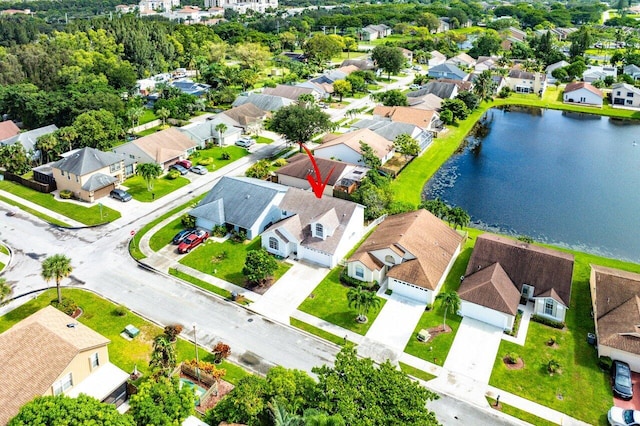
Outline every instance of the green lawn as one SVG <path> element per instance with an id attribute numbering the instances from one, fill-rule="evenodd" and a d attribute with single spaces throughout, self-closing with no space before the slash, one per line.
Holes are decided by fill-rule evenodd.
<path id="1" fill-rule="evenodd" d="M 221 288 L 192 276 L 177 270 L 171 267 L 168 271 L 170 275 L 188 282 L 207 291 L 220 295 L 222 297 L 229 299 L 231 298 L 231 292 L 225 289 Z"/>
<path id="2" fill-rule="evenodd" d="M 209 240 L 182 258 L 180 263 L 207 274 L 212 275 L 224 280 L 240 286 L 245 286 L 245 277 L 242 272 L 245 262 L 248 250 L 255 250 L 261 248 L 261 241 L 259 237 L 250 242 L 240 243 L 229 240 L 219 243 Z M 278 262 L 278 268 L 274 275 L 274 281 L 276 281 L 292 266 L 285 262 Z"/>
<path id="3" fill-rule="evenodd" d="M 155 133 L 161 130 L 163 130 L 164 125 L 159 125 L 154 127 L 153 127 L 136 133 L 137 136 L 142 137 L 147 136 L 151 134 Z"/>
<path id="4" fill-rule="evenodd" d="M 170 179 L 165 175 L 155 180 L 152 192 L 148 191 L 146 181 L 140 176 L 136 175 L 127 179 L 127 180 L 122 184 L 128 188 L 127 190 L 137 201 L 144 202 L 150 202 L 154 201 L 152 194 L 155 194 L 155 200 L 160 198 L 190 183 L 189 179 L 181 176 L 175 179 Z"/>
<path id="5" fill-rule="evenodd" d="M 376 308 L 372 308 L 367 315 L 368 323 L 362 324 L 355 321 L 357 314 L 356 310 L 348 306 L 347 294 L 350 287 L 344 285 L 339 281 L 339 277 L 342 267 L 336 267 L 324 278 L 312 292 L 314 298 L 307 298 L 297 309 L 364 336 L 373 323 L 386 302 L 385 299 L 380 298 L 380 305 Z"/>
<path id="6" fill-rule="evenodd" d="M 304 322 L 290 316 L 290 323 L 292 326 L 302 330 L 338 345 L 343 346 L 345 345 L 344 337 L 337 336 L 324 330 Z"/>
<path id="7" fill-rule="evenodd" d="M 5 246 L 1 244 L 0 245 L 0 253 L 2 253 L 8 255 L 10 254 L 9 249 Z"/>
<path id="8" fill-rule="evenodd" d="M 506 404 L 500 402 L 500 411 L 504 413 L 517 418 L 525 421 L 533 425 L 540 426 L 553 426 L 556 424 L 549 421 L 522 410 Z M 487 401 L 492 407 L 495 406 L 496 400 L 486 396 Z"/>
<path id="9" fill-rule="evenodd" d="M 259 144 L 270 144 L 274 142 L 274 140 L 273 139 L 261 136 L 253 136 L 253 139 Z"/>
<path id="10" fill-rule="evenodd" d="M 66 222 L 60 221 L 54 218 L 44 214 L 36 210 L 30 208 L 24 205 L 6 197 L 0 196 L 0 200 L 10 205 L 15 206 L 26 212 L 27 212 L 35 216 L 48 223 L 63 227 L 67 227 L 69 226 Z"/>
<path id="11" fill-rule="evenodd" d="M 52 194 L 45 194 L 20 185 L 16 183 L 4 180 L 6 181 L 0 181 L 0 189 L 4 190 L 12 194 L 39 205 L 52 211 L 89 226 L 111 222 L 121 217 L 119 212 L 103 205 L 101 209 L 97 202 L 90 207 L 86 207 L 72 203 L 57 201 Z"/>
<path id="12" fill-rule="evenodd" d="M 125 371 L 130 372 L 137 366 L 138 370 L 148 376 L 148 364 L 152 348 L 152 341 L 155 336 L 162 333 L 162 329 L 127 310 L 124 316 L 117 316 L 114 311 L 117 305 L 90 292 L 74 289 L 63 289 L 64 297 L 72 298 L 83 309 L 84 313 L 78 320 L 85 325 L 91 328 L 111 340 L 109 347 L 109 357 L 111 362 Z M 51 300 L 55 298 L 55 289 L 44 292 L 36 298 L 17 308 L 0 318 L 0 332 L 4 332 L 16 323 L 49 304 Z M 178 339 L 176 346 L 177 357 L 179 361 L 195 358 L 194 345 L 186 340 Z M 241 368 L 224 360 L 221 367 L 227 370 L 226 380 L 236 384 L 240 378 L 250 374 Z M 119 335 L 127 324 L 135 325 L 140 331 L 140 335 L 130 342 Z M 199 348 L 199 355 L 201 360 L 212 362 L 214 357 L 204 348 Z"/>
<path id="13" fill-rule="evenodd" d="M 0 262 L 0 271 L 2 271 L 4 269 L 5 265 L 4 263 Z"/>
<path id="14" fill-rule="evenodd" d="M 181 222 L 181 218 L 177 218 L 166 225 L 153 235 L 150 239 L 149 245 L 152 251 L 158 251 L 167 245 L 172 243 L 170 242 L 176 234 L 180 231 L 184 229 L 184 227 Z"/>
<path id="15" fill-rule="evenodd" d="M 437 377 L 433 375 L 424 371 L 399 361 L 399 366 L 402 371 L 407 374 L 416 378 L 420 379 L 424 381 L 428 381 Z"/>
<path id="16" fill-rule="evenodd" d="M 198 150 L 192 154 L 189 158 L 194 164 L 198 164 L 198 160 L 212 157 L 213 161 L 207 165 L 207 169 L 211 171 L 218 169 L 249 154 L 249 151 L 243 148 L 236 146 L 218 147 L 214 147 Z M 229 153 L 230 158 L 224 161 L 221 157 L 223 152 Z"/>
<path id="17" fill-rule="evenodd" d="M 145 108 L 144 114 L 142 116 L 139 121 L 139 125 L 145 124 L 154 120 L 158 118 L 153 111 L 153 110 Z"/>

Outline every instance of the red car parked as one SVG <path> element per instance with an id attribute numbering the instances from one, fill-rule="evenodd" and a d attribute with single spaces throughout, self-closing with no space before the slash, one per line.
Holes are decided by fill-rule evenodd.
<path id="1" fill-rule="evenodd" d="M 194 248 L 200 244 L 208 239 L 209 233 L 203 230 L 196 230 L 191 234 L 186 237 L 178 246 L 178 252 L 182 254 L 183 253 L 188 253 Z"/>
<path id="2" fill-rule="evenodd" d="M 180 160 L 175 163 L 183 167 L 188 170 L 189 169 L 192 167 L 192 162 L 188 160 L 184 159 L 182 160 Z"/>

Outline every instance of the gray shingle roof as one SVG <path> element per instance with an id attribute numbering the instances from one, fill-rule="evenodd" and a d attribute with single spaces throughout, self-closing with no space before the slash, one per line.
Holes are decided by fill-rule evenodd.
<path id="1" fill-rule="evenodd" d="M 388 140 L 394 141 L 397 136 L 405 133 L 412 136 L 416 130 L 417 126 L 407 123 L 393 122 L 388 119 L 383 118 L 381 119 L 364 119 L 352 125 L 352 127 L 359 129 L 364 128 L 368 128 Z"/>
<path id="2" fill-rule="evenodd" d="M 420 90 L 408 93 L 407 96 L 410 97 L 418 97 L 423 96 L 429 94 L 433 94 L 437 96 L 442 99 L 449 99 L 455 90 L 457 86 L 453 83 L 433 81 L 430 82 Z"/>
<path id="3" fill-rule="evenodd" d="M 20 133 L 4 142 L 8 145 L 11 145 L 18 142 L 24 147 L 27 152 L 31 150 L 35 150 L 35 145 L 39 137 L 55 132 L 59 128 L 54 124 L 47 126 L 43 127 Z"/>
<path id="4" fill-rule="evenodd" d="M 223 208 L 224 222 L 248 229 L 254 224 L 277 195 L 285 192 L 289 189 L 285 186 L 257 179 L 223 176 L 220 180 L 209 192 L 196 208 L 191 210 L 190 215 L 199 218 L 210 220 L 216 223 L 221 223 L 221 203 Z"/>
<path id="5" fill-rule="evenodd" d="M 82 184 L 82 189 L 86 191 L 95 191 L 103 188 L 117 181 L 115 177 L 107 175 L 100 173 L 96 173 L 90 177 L 88 181 L 83 185 Z"/>
<path id="6" fill-rule="evenodd" d="M 448 74 L 453 74 L 457 76 L 461 79 L 463 79 L 466 77 L 467 73 L 463 71 L 458 67 L 452 64 L 446 63 L 442 63 L 444 64 L 437 65 L 433 67 L 428 70 L 428 75 L 431 76 L 438 75 L 444 73 Z"/>
<path id="7" fill-rule="evenodd" d="M 277 96 L 251 93 L 249 96 L 240 96 L 233 102 L 232 106 L 235 107 L 248 103 L 252 103 L 257 107 L 265 111 L 275 111 L 285 106 L 291 105 L 294 101 L 293 100 Z"/>
<path id="8" fill-rule="evenodd" d="M 241 133 L 242 129 L 238 127 L 239 123 L 226 115 L 221 113 L 216 115 L 213 119 L 202 122 L 191 123 L 177 129 L 202 146 L 208 141 L 214 138 L 217 139 L 218 135 L 218 131 L 215 129 L 217 125 L 223 123 L 228 127 L 223 134 L 223 139 L 232 135 Z"/>
<path id="9" fill-rule="evenodd" d="M 52 167 L 71 174 L 82 176 L 119 162 L 123 159 L 120 155 L 109 152 L 104 152 L 90 147 L 86 147 L 70 153 L 64 158 L 53 163 Z"/>

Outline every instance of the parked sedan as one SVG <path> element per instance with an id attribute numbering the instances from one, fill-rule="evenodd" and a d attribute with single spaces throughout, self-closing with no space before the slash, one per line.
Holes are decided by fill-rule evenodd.
<path id="1" fill-rule="evenodd" d="M 626 409 L 619 407 L 612 407 L 609 411 L 607 416 L 610 426 L 636 426 L 640 425 L 640 411 L 628 409 Z"/>
<path id="2" fill-rule="evenodd" d="M 178 164 L 174 164 L 169 167 L 169 171 L 173 170 L 177 170 L 181 175 L 185 175 L 188 173 L 188 169 Z"/>
<path id="3" fill-rule="evenodd" d="M 110 192 L 110 197 L 118 200 L 122 202 L 127 202 L 131 200 L 132 198 L 131 194 L 121 189 L 115 189 Z"/>
<path id="4" fill-rule="evenodd" d="M 633 387 L 630 368 L 628 364 L 618 360 L 613 360 L 611 372 L 613 381 L 613 391 L 614 395 L 626 400 L 632 399 L 633 395 Z"/>
<path id="5" fill-rule="evenodd" d="M 196 230 L 185 238 L 178 246 L 178 252 L 182 254 L 183 253 L 188 253 L 194 248 L 200 244 L 208 239 L 209 233 L 203 230 Z"/>
<path id="6" fill-rule="evenodd" d="M 197 174 L 203 175 L 207 173 L 208 171 L 206 167 L 201 165 L 197 165 L 190 168 L 190 171 Z"/>
<path id="7" fill-rule="evenodd" d="M 192 162 L 186 159 L 184 159 L 176 162 L 175 164 L 179 165 L 185 168 L 186 169 L 190 169 L 192 166 Z"/>
<path id="8" fill-rule="evenodd" d="M 235 142 L 235 145 L 243 147 L 248 149 L 249 148 L 255 144 L 255 142 L 253 139 L 244 137 L 239 139 Z"/>
<path id="9" fill-rule="evenodd" d="M 194 229 L 186 229 L 181 231 L 174 236 L 172 240 L 172 244 L 177 245 L 181 243 L 184 239 L 195 231 Z"/>

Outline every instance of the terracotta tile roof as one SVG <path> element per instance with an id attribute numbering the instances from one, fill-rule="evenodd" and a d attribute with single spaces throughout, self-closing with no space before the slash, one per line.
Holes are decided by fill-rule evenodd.
<path id="1" fill-rule="evenodd" d="M 317 151 L 332 146 L 343 144 L 349 147 L 360 154 L 360 141 L 367 143 L 373 150 L 380 159 L 384 158 L 387 154 L 393 150 L 393 142 L 388 140 L 374 132 L 366 128 L 338 135 L 336 134 L 331 134 L 324 137 L 322 145 L 314 149 Z"/>
<path id="2" fill-rule="evenodd" d="M 593 309 L 598 340 L 598 344 L 635 354 L 640 355 L 640 274 L 594 265 L 590 265 L 592 269 L 590 283 Z"/>
<path id="3" fill-rule="evenodd" d="M 564 88 L 564 93 L 569 93 L 583 88 L 593 93 L 601 98 L 604 96 L 602 92 L 591 84 L 587 82 L 574 82 L 566 85 L 565 90 Z"/>
<path id="4" fill-rule="evenodd" d="M 429 110 L 407 107 L 397 106 L 393 107 L 381 106 L 376 106 L 373 111 L 373 115 L 389 118 L 393 121 L 407 123 L 415 125 L 425 129 L 429 128 L 436 112 L 433 110 Z"/>
<path id="5" fill-rule="evenodd" d="M 0 122 L 0 142 L 13 137 L 19 134 L 20 130 L 16 124 L 12 121 L 9 120 Z"/>
<path id="6" fill-rule="evenodd" d="M 572 275 L 574 259 L 573 255 L 529 244 L 503 237 L 488 234 L 484 234 L 478 237 L 464 276 L 468 276 L 495 263 L 499 263 L 521 293 L 523 283 L 534 287 L 534 297 L 544 297 L 541 295 L 550 295 L 549 290 L 553 289 L 562 304 L 569 308 L 571 296 Z"/>
<path id="7" fill-rule="evenodd" d="M 277 175 L 287 176 L 306 180 L 308 175 L 315 177 L 314 169 L 310 159 L 307 155 L 302 153 L 303 154 L 297 154 L 289 159 L 289 163 L 276 171 Z M 343 162 L 320 158 L 315 158 L 318 168 L 323 179 L 326 179 L 332 169 L 334 169 L 328 181 L 328 185 L 333 186 L 343 174 L 348 165 L 349 164 Z"/>
<path id="8" fill-rule="evenodd" d="M 50 389 L 53 383 L 77 355 L 81 351 L 103 346 L 109 343 L 108 339 L 54 308 L 47 306 L 15 325 L 11 329 L 0 335 L 0 377 L 2 377 L 2 392 L 0 392 L 0 424 L 4 424 L 17 413 L 20 407 L 38 395 L 42 395 Z M 67 327 L 70 322 L 76 324 L 73 328 Z"/>
<path id="9" fill-rule="evenodd" d="M 145 152 L 157 162 L 161 165 L 185 154 L 187 150 L 191 149 L 196 147 L 196 143 L 183 133 L 176 128 L 172 127 L 152 134 L 133 141 L 133 143 Z"/>
<path id="10" fill-rule="evenodd" d="M 390 249 L 402 255 L 406 260 L 402 263 L 391 268 L 387 276 L 425 288 L 434 290 L 462 241 L 462 236 L 428 211 L 422 209 L 417 211 L 400 214 L 387 217 L 347 261 L 359 260 L 368 265 L 381 265 L 383 260 L 374 258 L 373 252 L 384 249 Z"/>
<path id="11" fill-rule="evenodd" d="M 515 286 L 499 263 L 495 263 L 465 278 L 460 285 L 458 292 L 461 299 L 466 301 L 511 315 L 516 316 L 520 298 L 520 293 Z"/>

